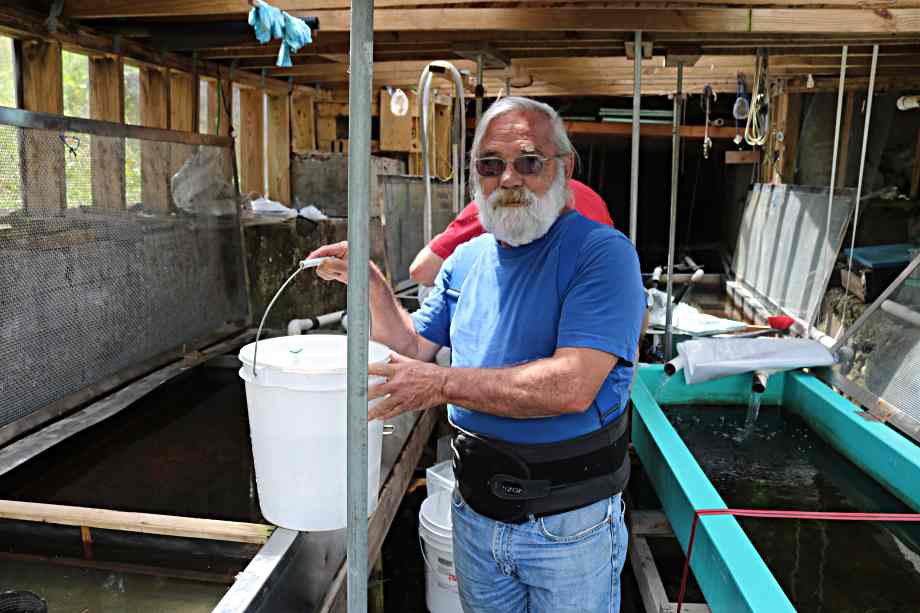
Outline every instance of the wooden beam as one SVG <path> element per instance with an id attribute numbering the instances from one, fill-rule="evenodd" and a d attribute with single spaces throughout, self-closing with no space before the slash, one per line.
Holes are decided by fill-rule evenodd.
<path id="1" fill-rule="evenodd" d="M 841 129 L 838 154 L 838 161 L 836 183 L 835 187 L 839 188 L 846 187 L 847 171 L 852 128 L 855 111 L 855 104 L 856 92 L 852 90 L 846 93 L 845 109 Z"/>
<path id="2" fill-rule="evenodd" d="M 673 536 L 673 532 L 667 517 L 663 511 L 641 510 L 633 510 L 630 514 L 630 534 L 643 537 L 647 536 L 664 537 Z"/>
<path id="3" fill-rule="evenodd" d="M 170 143 L 141 141 L 141 169 L 142 199 L 145 212 L 155 212 L 164 213 L 169 212 L 171 207 L 170 176 Z M 147 67 L 140 67 L 140 85 L 139 108 L 141 125 L 159 128 L 169 128 L 170 112 L 170 85 L 166 71 Z"/>
<path id="4" fill-rule="evenodd" d="M 779 169 L 784 183 L 794 183 L 797 166 L 798 148 L 802 117 L 803 100 L 801 94 L 794 94 L 785 93 L 786 118 L 784 130 L 784 136 L 779 164 Z"/>
<path id="5" fill-rule="evenodd" d="M 267 150 L 268 166 L 268 197 L 291 207 L 291 181 L 290 168 L 291 164 L 290 127 L 290 100 L 288 96 L 268 95 L 268 102 Z"/>
<path id="6" fill-rule="evenodd" d="M 890 8 L 877 11 L 861 9 L 778 9 L 774 8 L 764 9 L 751 9 L 749 32 L 775 32 L 816 34 L 821 33 L 920 33 L 920 9 Z"/>
<path id="7" fill-rule="evenodd" d="M 660 612 L 665 604 L 669 601 L 650 549 L 646 540 L 630 530 L 628 553 L 630 561 L 644 607 L 647 612 Z"/>
<path id="8" fill-rule="evenodd" d="M 97 136 L 91 139 L 91 169 L 93 206 L 101 208 L 115 210 L 124 210 L 126 206 L 125 151 L 125 140 L 120 138 L 106 138 Z M 90 118 L 120 123 L 124 123 L 124 86 L 123 63 L 120 58 L 110 58 L 90 57 L 89 65 Z"/>
<path id="9" fill-rule="evenodd" d="M 915 3 L 900 1 L 896 7 L 877 11 L 869 10 L 858 2 L 795 2 L 799 6 L 811 5 L 823 8 L 681 8 L 678 3 L 643 3 L 642 9 L 613 9 L 531 8 L 524 1 L 519 9 L 486 8 L 476 9 L 457 8 L 398 11 L 395 7 L 460 4 L 463 0 L 376 0 L 375 28 L 380 30 L 489 29 L 579 29 L 580 24 L 591 24 L 595 13 L 599 19 L 588 28 L 621 31 L 643 30 L 650 32 L 806 32 L 810 33 L 885 32 L 916 32 L 920 25 L 920 14 Z M 64 14 L 78 19 L 244 14 L 248 9 L 247 4 L 232 0 L 210 2 L 203 0 L 163 0 L 142 3 L 129 0 L 69 0 Z M 315 0 L 308 2 L 292 0 L 274 3 L 296 15 L 319 16 L 322 32 L 347 30 L 347 13 L 350 8 L 347 0 Z M 545 12 L 560 12 L 561 23 L 556 27 L 545 17 Z M 782 7 L 783 2 L 748 2 L 749 6 L 767 4 Z M 410 23 L 417 12 L 419 23 L 414 29 Z M 568 15 L 580 12 L 582 18 L 578 22 Z M 469 15 L 478 11 L 482 13 L 481 20 Z M 848 8 L 824 8 L 824 5 L 836 5 Z M 435 16 L 440 12 L 443 16 L 439 25 Z M 649 10 L 666 7 L 671 10 Z"/>
<path id="10" fill-rule="evenodd" d="M 85 51 L 123 57 L 143 64 L 192 72 L 197 71 L 204 76 L 228 78 L 230 71 L 228 66 L 202 61 L 196 63 L 188 56 L 163 51 L 153 46 L 148 46 L 123 37 L 116 42 L 113 37 L 85 27 L 69 23 L 53 32 L 48 32 L 46 24 L 47 14 L 21 8 L 0 4 L 0 33 L 27 41 L 48 40 Z M 239 70 L 233 72 L 233 80 L 244 85 L 259 87 L 271 92 L 286 93 L 289 85 L 284 81 L 268 78 L 264 79 L 259 75 Z"/>
<path id="11" fill-rule="evenodd" d="M 169 73 L 170 116 L 169 127 L 174 130 L 189 132 L 198 132 L 199 94 L 198 79 L 194 74 L 172 70 Z M 197 147 L 178 144 L 169 144 L 169 151 L 170 162 L 169 173 L 170 178 L 180 170 L 187 160 L 195 154 Z"/>
<path id="12" fill-rule="evenodd" d="M 66 183 L 64 150 L 57 135 L 42 131 L 28 130 L 23 133 L 20 152 L 21 162 L 23 204 L 28 209 L 66 209 Z M 25 110 L 61 114 L 63 110 L 62 54 L 61 43 L 41 41 L 22 41 L 18 46 L 20 67 L 22 106 Z"/>
<path id="13" fill-rule="evenodd" d="M 381 491 L 376 510 L 369 520 L 368 537 L 368 560 L 376 560 L 380 553 L 383 542 L 410 482 L 423 450 L 441 414 L 442 409 L 429 409 L 422 412 Z M 344 562 L 339 568 L 322 601 L 317 608 L 317 613 L 327 613 L 344 610 L 346 592 L 346 565 Z"/>
<path id="14" fill-rule="evenodd" d="M 918 131 L 917 143 L 915 152 L 910 189 L 910 198 L 915 201 L 920 193 L 920 131 Z"/>
<path id="15" fill-rule="evenodd" d="M 239 174 L 240 178 L 240 190 L 244 193 L 256 193 L 261 195 L 265 193 L 264 180 L 264 134 L 263 127 L 264 97 L 262 91 L 255 89 L 239 89 L 240 104 L 240 124 L 239 128 L 240 158 Z"/>
<path id="16" fill-rule="evenodd" d="M 631 124 L 627 123 L 570 122 L 565 122 L 567 132 L 571 135 L 608 135 L 631 136 Z M 647 137 L 672 138 L 672 126 L 662 124 L 645 124 L 640 126 L 640 136 Z M 730 140 L 735 137 L 735 128 L 709 126 L 709 136 L 714 140 L 722 139 Z M 705 130 L 704 126 L 685 126 L 680 126 L 680 134 L 682 138 L 691 139 L 703 139 Z"/>
<path id="17" fill-rule="evenodd" d="M 229 136 L 232 123 L 232 119 L 230 115 L 227 111 L 231 106 L 232 102 L 232 83 L 226 80 L 213 80 L 208 82 L 208 133 L 224 136 Z"/>
<path id="18" fill-rule="evenodd" d="M 270 525 L 132 512 L 8 500 L 0 500 L 0 518 L 14 520 L 122 531 L 180 537 L 259 544 L 265 543 L 276 527 Z"/>
<path id="19" fill-rule="evenodd" d="M 198 128 L 197 116 L 198 112 L 199 87 L 193 74 L 172 70 L 170 74 L 170 117 L 169 128 L 175 130 L 197 132 Z"/>
<path id="20" fill-rule="evenodd" d="M 308 92 L 299 92 L 295 91 L 291 97 L 291 111 L 292 135 L 291 150 L 297 154 L 302 154 L 316 149 L 316 133 L 314 109 L 314 95 Z"/>

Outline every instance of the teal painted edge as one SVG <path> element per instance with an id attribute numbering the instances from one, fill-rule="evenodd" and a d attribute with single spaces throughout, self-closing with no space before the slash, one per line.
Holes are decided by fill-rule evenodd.
<path id="1" fill-rule="evenodd" d="M 786 385 L 784 406 L 798 414 L 823 438 L 836 449 L 914 510 L 920 512 L 920 447 L 882 422 L 864 419 L 865 411 L 851 403 L 812 375 L 798 372 L 790 375 Z"/>
<path id="2" fill-rule="evenodd" d="M 648 390 L 654 390 L 653 396 L 658 405 L 677 404 L 742 405 L 747 406 L 751 393 L 752 374 L 736 375 L 693 385 L 687 384 L 682 370 L 668 378 L 664 371 L 663 365 L 657 364 L 651 365 L 645 364 L 638 369 L 638 378 L 644 382 Z M 786 373 L 776 373 L 769 378 L 767 388 L 761 400 L 762 405 L 779 405 L 783 402 Z"/>
<path id="3" fill-rule="evenodd" d="M 692 569 L 711 609 L 716 613 L 779 613 L 796 611 L 734 517 L 728 516 L 709 516 L 701 518 L 698 525 L 691 562 Z M 659 497 L 673 530 L 686 553 L 694 510 L 725 507 L 724 502 L 667 419 L 646 384 L 646 378 L 656 379 L 643 373 L 643 368 L 632 390 L 632 399 L 635 407 L 632 425 L 632 442 Z"/>

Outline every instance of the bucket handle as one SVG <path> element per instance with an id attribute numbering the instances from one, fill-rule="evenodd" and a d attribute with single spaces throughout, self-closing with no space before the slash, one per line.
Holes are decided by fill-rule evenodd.
<path id="1" fill-rule="evenodd" d="M 326 260 L 332 258 L 322 257 L 305 259 L 299 262 L 297 270 L 292 274 L 288 278 L 282 285 L 269 303 L 261 320 L 257 333 L 254 346 L 252 372 L 253 378 L 257 377 L 257 360 L 258 344 L 264 324 L 270 311 L 277 299 L 288 285 L 301 271 L 318 266 Z"/>
<path id="2" fill-rule="evenodd" d="M 426 565 L 433 573 L 437 574 L 438 572 L 433 564 L 432 565 L 427 555 L 426 549 L 424 546 L 423 540 L 421 534 L 419 534 L 418 539 L 421 555 Z"/>

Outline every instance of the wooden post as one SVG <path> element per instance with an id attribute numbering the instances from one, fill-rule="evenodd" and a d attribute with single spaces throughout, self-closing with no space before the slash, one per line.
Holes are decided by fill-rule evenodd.
<path id="1" fill-rule="evenodd" d="M 846 94 L 845 108 L 843 122 L 841 129 L 838 157 L 836 188 L 841 188 L 846 186 L 848 160 L 848 156 L 850 145 L 851 130 L 855 111 L 855 101 L 857 90 L 849 90 Z"/>
<path id="2" fill-rule="evenodd" d="M 920 193 L 920 131 L 918 131 L 918 135 L 913 166 L 912 176 L 910 188 L 910 199 L 916 199 Z"/>
<path id="3" fill-rule="evenodd" d="M 437 177 L 447 177 L 451 174 L 452 164 L 451 127 L 453 117 L 452 104 L 441 105 L 435 102 L 433 117 L 433 127 L 432 134 L 434 135 L 433 158 L 432 167 Z"/>
<path id="4" fill-rule="evenodd" d="M 225 79 L 220 79 L 218 88 L 218 80 L 208 81 L 208 133 L 229 137 L 232 125 L 232 118 L 229 111 L 232 107 L 232 81 Z M 224 155 L 224 174 L 227 181 L 232 181 L 232 161 L 231 156 L 236 154 L 231 150 Z"/>
<path id="5" fill-rule="evenodd" d="M 311 93 L 296 90 L 291 98 L 292 151 L 297 154 L 302 154 L 317 149 L 316 136 L 314 98 Z"/>
<path id="6" fill-rule="evenodd" d="M 268 169 L 268 197 L 291 207 L 291 191 L 290 168 L 291 155 L 290 138 L 290 102 L 288 96 L 280 95 L 268 95 L 268 122 L 267 147 Z"/>
<path id="7" fill-rule="evenodd" d="M 125 142 L 123 138 L 114 138 L 93 136 L 91 141 L 92 161 L 91 169 L 93 206 L 100 208 L 114 210 L 124 210 L 126 205 L 125 156 Z M 124 88 L 123 65 L 121 58 L 114 59 L 101 57 L 94 57 L 89 59 L 90 118 L 120 123 L 124 123 Z"/>
<path id="8" fill-rule="evenodd" d="M 239 136 L 240 148 L 240 191 L 244 193 L 253 192 L 260 194 L 264 194 L 264 157 L 263 124 L 264 95 L 261 90 L 240 88 L 240 132 Z"/>
<path id="9" fill-rule="evenodd" d="M 218 81 L 208 81 L 208 133 L 223 136 L 229 135 L 232 123 L 232 119 L 227 110 L 232 107 L 232 81 L 222 79 L 220 82 L 220 94 L 218 92 Z M 220 101 L 217 96 L 220 95 Z"/>
<path id="10" fill-rule="evenodd" d="M 802 94 L 784 94 L 785 102 L 785 123 L 783 128 L 784 138 L 781 144 L 781 152 L 778 164 L 783 183 L 791 184 L 795 182 L 797 151 L 801 125 L 802 103 Z"/>
<path id="11" fill-rule="evenodd" d="M 146 212 L 168 212 L 171 206 L 170 187 L 170 143 L 141 141 L 141 171 L 143 207 Z M 140 124 L 149 127 L 168 128 L 170 116 L 169 107 L 170 100 L 169 91 L 169 82 L 163 70 L 150 67 L 140 67 Z"/>
<path id="12" fill-rule="evenodd" d="M 23 201 L 25 208 L 38 209 L 66 209 L 66 182 L 64 149 L 57 134 L 39 130 L 23 130 L 21 157 Z M 20 50 L 22 106 L 25 110 L 61 114 L 63 110 L 62 53 L 60 42 L 31 40 L 21 42 Z"/>
<path id="13" fill-rule="evenodd" d="M 199 90 L 197 80 L 193 74 L 176 71 L 170 71 L 170 121 L 169 125 L 170 129 L 192 132 L 198 132 L 198 110 Z M 170 155 L 170 177 L 179 171 L 183 165 L 197 151 L 195 146 L 172 143 L 169 145 Z"/>

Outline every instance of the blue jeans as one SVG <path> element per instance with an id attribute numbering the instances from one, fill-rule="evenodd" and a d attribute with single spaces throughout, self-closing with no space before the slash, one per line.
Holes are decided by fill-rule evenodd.
<path id="1" fill-rule="evenodd" d="M 619 494 L 569 512 L 529 520 L 521 524 L 507 524 L 482 516 L 469 507 L 455 488 L 452 496 L 453 552 L 460 596 L 465 613 L 618 613 L 620 604 L 620 575 L 626 559 L 628 535 L 623 515 L 624 507 Z"/>

